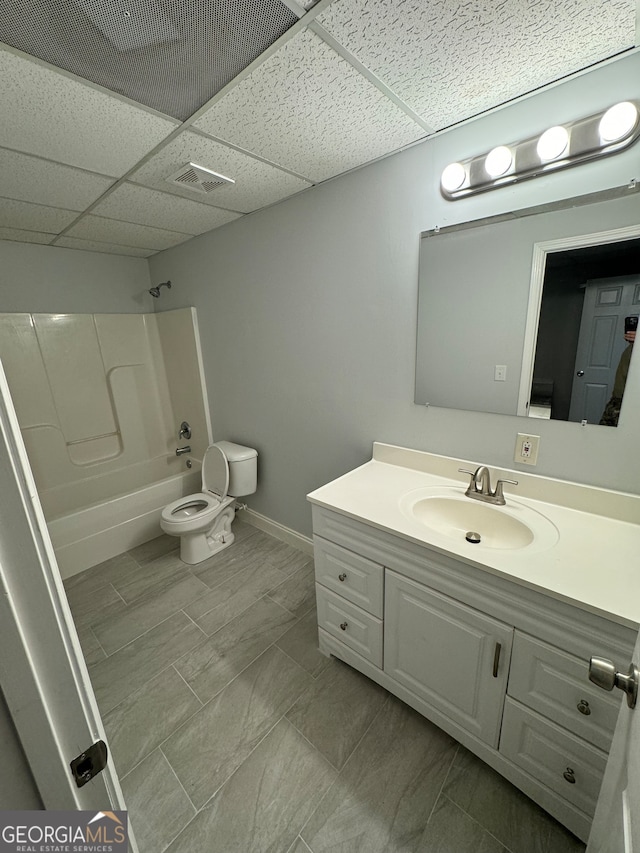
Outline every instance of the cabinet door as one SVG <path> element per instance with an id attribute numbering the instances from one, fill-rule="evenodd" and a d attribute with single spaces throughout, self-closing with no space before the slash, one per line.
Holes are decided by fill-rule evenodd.
<path id="1" fill-rule="evenodd" d="M 387 570 L 385 582 L 385 602 L 384 671 L 393 678 L 459 725 L 497 749 L 511 652 L 513 628 L 450 598 Z"/>

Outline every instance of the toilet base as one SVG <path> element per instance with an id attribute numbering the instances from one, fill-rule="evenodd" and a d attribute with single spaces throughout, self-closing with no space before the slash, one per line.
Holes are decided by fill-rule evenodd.
<path id="1" fill-rule="evenodd" d="M 233 504 L 224 510 L 216 517 L 214 525 L 210 530 L 202 533 L 185 534 L 180 537 L 180 559 L 191 566 L 199 563 L 230 546 L 235 541 L 235 536 L 231 529 L 231 524 L 235 516 L 235 509 Z"/>

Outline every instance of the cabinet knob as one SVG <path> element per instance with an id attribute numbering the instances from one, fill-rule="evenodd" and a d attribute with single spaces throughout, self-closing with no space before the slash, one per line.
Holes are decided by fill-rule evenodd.
<path id="1" fill-rule="evenodd" d="M 348 627 L 348 623 L 346 621 L 340 624 L 340 629 L 344 631 L 346 631 L 347 627 Z"/>
<path id="2" fill-rule="evenodd" d="M 342 574 L 338 575 L 338 578 L 340 582 L 344 582 L 345 581 L 347 576 L 346 573 L 340 573 Z"/>
<path id="3" fill-rule="evenodd" d="M 582 699 L 577 703 L 577 710 L 583 715 L 587 716 L 591 714 L 591 710 L 589 704 L 586 700 Z"/>
<path id="4" fill-rule="evenodd" d="M 571 784 L 576 784 L 575 772 L 571 767 L 567 767 L 563 774 L 564 779 Z"/>

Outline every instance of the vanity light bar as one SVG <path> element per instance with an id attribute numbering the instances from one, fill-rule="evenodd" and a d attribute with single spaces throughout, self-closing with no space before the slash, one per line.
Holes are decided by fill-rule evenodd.
<path id="1" fill-rule="evenodd" d="M 560 168 L 565 168 L 623 150 L 640 138 L 640 109 L 637 102 L 626 101 L 617 104 L 604 111 L 582 119 L 549 128 L 539 135 L 514 143 L 498 146 L 487 153 L 450 164 L 443 170 L 440 183 L 442 195 L 447 199 L 452 200 L 538 176 Z"/>

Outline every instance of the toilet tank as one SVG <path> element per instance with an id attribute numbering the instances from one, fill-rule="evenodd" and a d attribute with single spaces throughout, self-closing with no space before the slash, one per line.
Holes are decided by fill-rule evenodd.
<path id="1" fill-rule="evenodd" d="M 215 442 L 217 447 L 221 449 L 227 459 L 229 467 L 229 485 L 227 494 L 234 497 L 246 496 L 255 492 L 257 487 L 257 450 L 227 441 Z"/>

